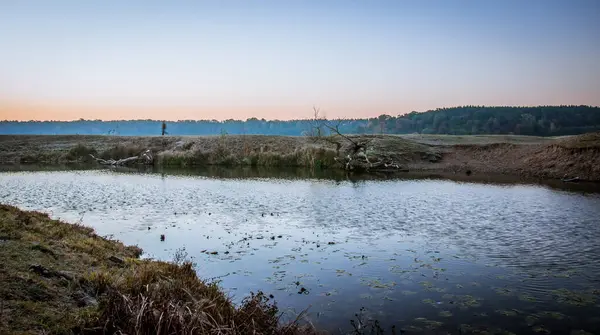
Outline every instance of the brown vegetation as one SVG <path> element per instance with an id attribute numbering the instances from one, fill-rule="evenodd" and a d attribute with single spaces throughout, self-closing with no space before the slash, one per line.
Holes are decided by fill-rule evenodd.
<path id="1" fill-rule="evenodd" d="M 468 169 L 475 173 L 483 174 L 487 173 L 511 175 L 527 177 L 556 179 L 567 177 L 578 177 L 582 180 L 593 181 L 600 181 L 600 134 L 594 133 L 578 136 L 560 138 L 550 142 L 541 144 L 522 144 L 500 143 L 477 145 L 456 145 L 443 149 L 443 159 L 437 163 L 421 165 L 415 164 L 413 168 L 419 170 L 462 173 Z"/>
<path id="2" fill-rule="evenodd" d="M 591 133 L 583 135 L 553 138 L 518 136 L 490 136 L 412 135 L 401 136 L 391 135 L 311 136 L 305 137 L 252 135 L 188 136 L 123 137 L 111 136 L 0 136 L 0 163 L 42 163 L 49 164 L 88 161 L 89 154 L 95 152 L 97 157 L 116 160 L 138 155 L 145 150 L 151 150 L 155 165 L 178 167 L 205 166 L 209 165 L 325 168 L 345 168 L 344 158 L 355 151 L 357 144 L 364 144 L 360 151 L 368 157 L 370 163 L 376 162 L 381 163 L 393 162 L 398 167 L 395 171 L 463 173 L 469 170 L 476 174 L 503 174 L 529 177 L 548 178 L 578 177 L 584 180 L 600 181 L 600 133 Z"/>
<path id="3" fill-rule="evenodd" d="M 180 257 L 173 263 L 139 259 L 140 249 L 98 236 L 90 228 L 51 219 L 43 213 L 22 211 L 12 206 L 0 205 L 0 315 L 0 334 L 7 334 L 185 334 L 305 334 L 316 333 L 312 328 L 298 326 L 296 322 L 284 325 L 279 322 L 279 313 L 275 305 L 262 293 L 252 294 L 239 306 L 235 306 L 217 285 L 199 280 L 191 263 Z"/>

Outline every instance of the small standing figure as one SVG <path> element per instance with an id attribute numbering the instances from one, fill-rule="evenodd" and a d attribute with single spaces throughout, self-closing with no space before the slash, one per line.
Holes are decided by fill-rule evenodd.
<path id="1" fill-rule="evenodd" d="M 167 126 L 165 122 L 163 120 L 162 125 L 162 136 L 164 136 L 165 135 Z"/>

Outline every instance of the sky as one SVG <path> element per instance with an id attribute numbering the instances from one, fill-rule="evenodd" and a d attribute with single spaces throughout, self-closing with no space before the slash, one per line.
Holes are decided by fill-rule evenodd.
<path id="1" fill-rule="evenodd" d="M 147 119 L 173 120 L 186 119 L 243 119 L 254 117 L 285 120 L 312 117 L 312 106 L 318 106 L 327 118 L 359 118 L 464 105 L 600 105 L 600 0 L 506 0 L 498 1 L 464 0 L 215 0 L 211 1 L 103 0 L 90 1 L 42 0 L 0 0 L 0 120 Z"/>

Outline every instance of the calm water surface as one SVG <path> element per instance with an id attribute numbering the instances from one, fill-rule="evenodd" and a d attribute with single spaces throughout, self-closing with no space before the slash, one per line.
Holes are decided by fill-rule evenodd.
<path id="1" fill-rule="evenodd" d="M 105 170 L 90 171 L 0 172 L 0 202 L 49 213 L 53 217 L 72 222 L 81 220 L 102 235 L 111 235 L 127 244 L 136 244 L 143 248 L 147 257 L 170 260 L 182 248 L 197 263 L 200 276 L 220 281 L 220 285 L 239 302 L 249 291 L 262 290 L 273 295 L 278 304 L 291 317 L 310 306 L 308 318 L 316 325 L 334 332 L 351 329 L 350 322 L 358 314 L 365 323 L 376 318 L 386 330 L 393 325 L 407 333 L 431 332 L 438 333 L 503 332 L 568 334 L 573 331 L 600 332 L 600 196 L 596 193 L 575 193 L 531 185 L 496 185 L 434 180 L 340 181 L 322 179 L 232 178 L 213 178 L 204 176 L 122 173 Z M 158 241 L 160 234 L 166 234 L 165 242 Z"/>

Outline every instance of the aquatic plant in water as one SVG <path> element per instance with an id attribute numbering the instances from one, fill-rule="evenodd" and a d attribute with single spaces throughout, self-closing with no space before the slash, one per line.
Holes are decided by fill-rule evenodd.
<path id="1" fill-rule="evenodd" d="M 585 292 L 568 290 L 569 289 L 562 289 L 554 290 L 551 292 L 558 302 L 578 306 L 585 306 L 590 305 L 595 303 L 596 300 L 594 295 Z"/>

